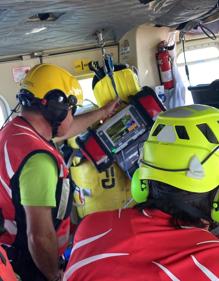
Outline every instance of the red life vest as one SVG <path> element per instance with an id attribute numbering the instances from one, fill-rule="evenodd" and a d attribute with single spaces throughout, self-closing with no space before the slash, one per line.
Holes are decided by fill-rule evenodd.
<path id="1" fill-rule="evenodd" d="M 21 169 L 29 158 L 36 153 L 41 152 L 49 153 L 56 161 L 59 173 L 58 183 L 56 189 L 56 208 L 52 209 L 53 222 L 56 230 L 59 247 L 59 252 L 61 255 L 67 246 L 70 227 L 70 217 L 69 217 L 71 209 L 72 193 L 69 185 L 68 170 L 65 165 L 62 157 L 53 145 L 48 142 L 39 135 L 28 122 L 21 117 L 17 117 L 7 124 L 0 133 L 0 141 L 1 145 L 0 150 L 0 207 L 4 223 L 5 233 L 0 235 L 0 243 L 12 245 L 21 249 L 25 248 L 28 249 L 27 245 L 26 228 L 25 215 L 23 207 L 20 203 L 19 178 Z"/>
<path id="2" fill-rule="evenodd" d="M 15 281 L 18 279 L 15 276 L 14 272 L 11 265 L 3 248 L 0 245 L 0 280 L 5 281 Z"/>

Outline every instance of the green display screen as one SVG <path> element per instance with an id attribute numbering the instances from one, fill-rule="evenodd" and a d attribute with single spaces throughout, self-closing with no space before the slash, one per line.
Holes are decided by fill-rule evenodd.
<path id="1" fill-rule="evenodd" d="M 134 130 L 139 126 L 130 114 L 125 114 L 121 119 L 116 122 L 110 127 L 106 130 L 107 135 L 108 135 L 112 142 L 112 143 L 116 144 L 119 141 L 126 135 L 133 131 Z"/>

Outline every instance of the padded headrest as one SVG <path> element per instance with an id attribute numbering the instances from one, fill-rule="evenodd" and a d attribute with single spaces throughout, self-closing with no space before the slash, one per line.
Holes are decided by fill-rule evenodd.
<path id="1" fill-rule="evenodd" d="M 116 67 L 113 73 L 113 76 L 118 94 L 120 98 L 124 101 L 128 102 L 128 96 L 137 94 L 141 90 L 140 85 L 139 86 L 137 75 L 130 69 L 125 67 L 120 70 L 116 70 Z M 94 95 L 96 99 L 96 101 L 99 107 L 103 106 L 110 101 L 115 99 L 117 97 L 116 96 L 111 80 L 109 76 L 104 76 L 101 80 L 97 81 L 95 77 L 95 84 L 93 81 L 93 87 Z"/>

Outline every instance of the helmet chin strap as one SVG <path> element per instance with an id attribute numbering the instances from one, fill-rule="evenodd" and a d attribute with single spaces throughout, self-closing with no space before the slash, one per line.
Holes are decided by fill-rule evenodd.
<path id="1" fill-rule="evenodd" d="M 52 128 L 52 137 L 54 137 L 57 135 L 58 129 L 62 122 L 66 117 L 68 113 L 68 106 L 65 104 L 58 104 L 56 101 L 50 100 L 46 106 L 42 106 L 41 109 L 41 111 L 44 117 L 50 124 Z"/>
<path id="2" fill-rule="evenodd" d="M 52 125 L 52 138 L 56 137 L 57 136 L 58 128 L 60 124 L 54 124 L 56 125 Z"/>
<path id="3" fill-rule="evenodd" d="M 57 120 L 52 120 L 49 118 L 48 117 L 46 113 L 45 115 L 45 111 L 42 111 L 42 113 L 44 117 L 50 125 L 52 130 L 52 138 L 56 137 L 58 130 L 59 125 L 60 127 L 61 122 Z"/>
<path id="4" fill-rule="evenodd" d="M 52 138 L 56 137 L 58 132 L 58 128 L 61 124 L 61 122 L 57 121 L 49 121 L 48 119 L 48 121 L 50 124 L 52 128 Z"/>

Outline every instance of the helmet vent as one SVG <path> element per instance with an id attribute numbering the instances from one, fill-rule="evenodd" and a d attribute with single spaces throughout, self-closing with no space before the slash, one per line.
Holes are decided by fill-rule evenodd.
<path id="1" fill-rule="evenodd" d="M 198 128 L 209 142 L 212 143 L 218 144 L 219 143 L 216 137 L 210 127 L 205 123 L 197 125 Z"/>
<path id="2" fill-rule="evenodd" d="M 185 127 L 183 126 L 175 126 L 176 132 L 179 138 L 182 139 L 189 139 L 189 137 Z"/>
<path id="3" fill-rule="evenodd" d="M 162 129 L 165 125 L 163 124 L 159 124 L 155 129 L 153 133 L 152 132 L 152 136 L 157 136 Z"/>

